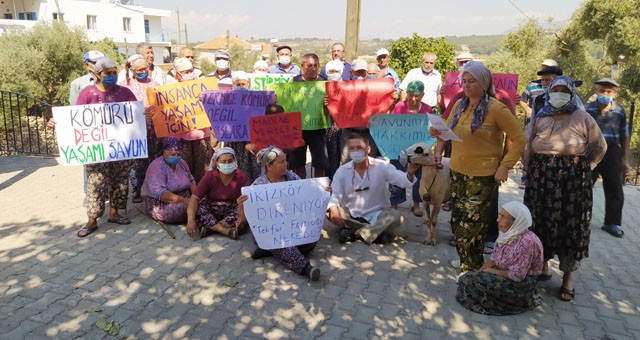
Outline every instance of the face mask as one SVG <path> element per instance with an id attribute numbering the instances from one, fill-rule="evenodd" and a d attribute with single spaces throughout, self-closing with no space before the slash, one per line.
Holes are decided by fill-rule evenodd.
<path id="1" fill-rule="evenodd" d="M 278 60 L 281 65 L 289 65 L 291 62 L 291 57 L 289 56 L 279 56 Z"/>
<path id="2" fill-rule="evenodd" d="M 236 90 L 248 90 L 248 87 L 244 86 L 234 86 L 233 89 Z"/>
<path id="3" fill-rule="evenodd" d="M 357 151 L 348 152 L 350 157 L 352 159 L 354 163 L 359 163 L 363 162 L 366 158 L 366 155 L 364 150 L 359 150 Z"/>
<path id="4" fill-rule="evenodd" d="M 598 104 L 599 103 L 603 105 L 607 105 L 613 101 L 613 97 L 603 95 L 599 94 L 597 97 Z"/>
<path id="5" fill-rule="evenodd" d="M 182 78 L 183 81 L 187 81 L 196 79 L 195 73 L 191 73 L 189 74 L 180 74 Z"/>
<path id="6" fill-rule="evenodd" d="M 116 85 L 118 77 L 117 75 L 107 75 L 102 77 L 102 84 L 105 86 L 112 87 Z"/>
<path id="7" fill-rule="evenodd" d="M 554 93 L 549 93 L 549 104 L 556 108 L 560 108 L 566 105 L 571 99 L 571 95 L 563 92 L 552 92 Z"/>
<path id="8" fill-rule="evenodd" d="M 267 72 L 259 70 L 257 70 L 253 72 L 257 75 L 266 75 L 267 73 Z"/>
<path id="9" fill-rule="evenodd" d="M 237 167 L 235 163 L 218 163 L 217 167 L 220 172 L 224 174 L 230 174 L 234 172 L 235 171 Z"/>
<path id="10" fill-rule="evenodd" d="M 225 70 L 229 68 L 229 62 L 228 60 L 220 59 L 218 60 L 215 61 L 215 62 L 217 69 L 221 70 Z"/>
<path id="11" fill-rule="evenodd" d="M 375 75 L 367 75 L 367 79 L 374 79 L 378 77 Z"/>
<path id="12" fill-rule="evenodd" d="M 362 76 L 361 76 L 357 76 L 352 79 L 357 80 L 362 80 L 366 78 Z"/>
<path id="13" fill-rule="evenodd" d="M 144 72 L 136 74 L 136 78 L 139 80 L 145 80 L 147 79 L 149 74 L 148 70 L 145 70 Z"/>
<path id="14" fill-rule="evenodd" d="M 340 73 L 329 73 L 331 74 L 327 74 L 327 80 L 330 81 L 338 81 L 342 78 Z"/>
<path id="15" fill-rule="evenodd" d="M 168 156 L 165 162 L 170 165 L 177 165 L 180 161 L 181 157 L 179 156 Z"/>

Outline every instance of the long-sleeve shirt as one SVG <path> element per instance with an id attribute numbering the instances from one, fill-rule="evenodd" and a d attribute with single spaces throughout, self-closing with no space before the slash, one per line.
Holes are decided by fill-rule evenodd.
<path id="1" fill-rule="evenodd" d="M 508 275 L 511 280 L 518 282 L 522 281 L 527 275 L 536 276 L 542 274 L 543 262 L 543 249 L 542 244 L 538 237 L 532 231 L 527 230 L 519 237 L 507 245 L 496 244 L 491 258 L 495 263 L 497 269 L 509 271 Z"/>
<path id="2" fill-rule="evenodd" d="M 404 188 L 410 188 L 416 180 L 412 182 L 408 180 L 406 173 L 398 170 L 391 164 L 379 159 L 369 157 L 369 166 L 363 177 L 355 170 L 353 160 L 339 167 L 335 174 L 331 185 L 332 189 L 332 194 L 327 208 L 345 206 L 353 217 L 361 217 L 365 219 L 370 223 L 375 223 L 381 211 L 386 208 L 390 207 L 389 192 L 389 183 Z"/>
<path id="3" fill-rule="evenodd" d="M 166 191 L 177 193 L 189 189 L 191 184 L 195 184 L 195 180 L 189 170 L 187 163 L 182 158 L 177 165 L 175 170 L 170 167 L 165 161 L 162 155 L 151 162 L 146 172 L 145 180 L 144 184 L 147 195 L 156 199 L 160 200 L 161 195 Z"/>
<path id="4" fill-rule="evenodd" d="M 472 133 L 471 126 L 474 108 L 471 104 L 463 111 L 453 131 L 463 142 L 452 141 L 452 148 L 450 166 L 452 170 L 469 176 L 493 176 L 501 164 L 510 170 L 523 154 L 525 143 L 525 137 L 523 129 L 507 107 L 494 98 L 490 97 L 488 105 L 488 112 L 481 126 Z M 513 142 L 506 155 L 503 156 L 504 132 Z M 449 124 L 454 114 L 450 114 L 446 124 Z M 453 107 L 452 113 L 456 111 L 460 101 Z"/>
<path id="5" fill-rule="evenodd" d="M 94 85 L 96 80 L 90 73 L 85 75 L 77 78 L 72 81 L 70 86 L 69 105 L 76 105 L 77 100 L 81 91 L 85 88 L 89 86 Z"/>

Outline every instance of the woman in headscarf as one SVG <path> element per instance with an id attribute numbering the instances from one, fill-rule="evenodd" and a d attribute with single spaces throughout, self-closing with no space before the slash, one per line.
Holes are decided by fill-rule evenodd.
<path id="1" fill-rule="evenodd" d="M 162 138 L 163 155 L 152 161 L 147 170 L 144 184 L 146 193 L 145 202 L 145 206 L 146 214 L 156 220 L 166 223 L 184 223 L 187 219 L 187 208 L 190 198 L 196 187 L 195 180 L 191 174 L 185 161 L 181 159 L 182 151 L 182 142 L 179 138 L 171 137 Z"/>
<path id="2" fill-rule="evenodd" d="M 298 274 L 306 276 L 313 281 L 318 280 L 320 275 L 320 269 L 311 265 L 306 255 L 312 251 L 316 245 L 316 241 L 312 243 L 285 248 L 266 250 L 257 248 L 252 255 L 252 259 L 258 259 L 266 257 L 273 256 L 285 264 L 286 267 Z M 255 180 L 252 185 L 261 185 L 286 181 L 301 180 L 294 172 L 287 170 L 286 154 L 280 149 L 274 146 L 270 146 L 261 150 L 255 155 L 258 163 L 262 169 L 262 175 Z M 246 221 L 243 208 L 243 203 L 249 198 L 245 195 L 241 195 L 238 200 L 240 216 L 242 222 Z"/>
<path id="3" fill-rule="evenodd" d="M 572 282 L 572 273 L 577 270 L 582 259 L 588 257 L 588 250 L 591 227 L 592 203 L 591 171 L 602 159 L 606 151 L 606 142 L 595 120 L 585 111 L 578 109 L 576 92 L 572 79 L 566 76 L 557 76 L 549 86 L 546 104 L 531 121 L 528 126 L 529 139 L 524 159 L 527 165 L 528 173 L 524 201 L 531 211 L 533 218 L 533 230 L 541 240 L 544 247 L 544 264 L 541 279 L 549 279 L 551 276 L 547 262 L 557 254 L 560 262 L 559 267 L 563 274 L 559 298 L 570 302 L 574 297 L 575 293 Z"/>
<path id="4" fill-rule="evenodd" d="M 148 158 L 142 159 L 138 159 L 133 162 L 133 174 L 131 178 L 131 183 L 133 194 L 132 202 L 137 203 L 142 202 L 141 191 L 147 169 L 151 161 L 156 157 L 158 150 L 156 145 L 157 141 L 153 127 L 152 116 L 154 108 L 149 106 L 146 89 L 153 86 L 160 86 L 157 82 L 149 77 L 149 66 L 146 60 L 142 55 L 134 54 L 127 61 L 125 65 L 126 73 L 125 71 L 126 79 L 118 84 L 130 89 L 134 94 L 138 100 L 143 102 L 147 131 Z M 133 79 L 130 78 L 130 74 L 134 75 Z"/>
<path id="5" fill-rule="evenodd" d="M 460 257 L 460 272 L 479 269 L 483 263 L 484 239 L 491 215 L 489 208 L 492 193 L 496 186 L 508 180 L 508 172 L 521 157 L 525 142 L 524 133 L 518 122 L 507 107 L 496 99 L 491 71 L 482 63 L 473 61 L 466 64 L 462 76 L 462 80 L 464 95 L 454 106 L 452 115 L 446 120 L 449 126 L 462 141 L 453 141 L 450 165 L 451 171 L 452 211 L 451 224 L 457 250 Z M 435 155 L 436 163 L 441 164 L 442 152 L 446 142 L 438 138 Z M 505 134 L 513 143 L 506 154 L 504 152 Z M 437 137 L 440 133 L 435 128 L 431 128 L 431 135 Z"/>
<path id="6" fill-rule="evenodd" d="M 196 235 L 203 237 L 215 232 L 225 235 L 234 240 L 238 239 L 239 232 L 242 226 L 238 219 L 238 207 L 237 200 L 241 193 L 241 188 L 250 185 L 250 181 L 244 172 L 238 169 L 237 160 L 233 148 L 223 147 L 215 152 L 211 160 L 210 169 L 198 184 L 189 203 L 187 212 L 188 218 L 187 229 L 188 235 L 195 239 Z"/>
<path id="7" fill-rule="evenodd" d="M 542 245 L 539 239 L 529 228 L 532 223 L 532 218 L 528 208 L 520 202 L 513 201 L 504 205 L 497 218 L 499 233 L 491 260 L 485 262 L 479 270 L 466 273 L 459 278 L 456 299 L 461 304 L 466 308 L 477 313 L 491 315 L 509 315 L 518 314 L 534 308 L 542 302 L 536 288 L 538 277 L 542 270 L 543 260 Z"/>

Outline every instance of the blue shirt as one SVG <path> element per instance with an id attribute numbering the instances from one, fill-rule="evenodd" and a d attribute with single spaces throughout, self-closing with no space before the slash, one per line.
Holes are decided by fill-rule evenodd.
<path id="1" fill-rule="evenodd" d="M 395 87 L 397 91 L 400 87 L 401 82 L 397 73 L 397 72 L 388 66 L 387 67 L 387 71 L 385 74 L 385 78 L 392 78 L 394 81 L 394 87 Z"/>
<path id="2" fill-rule="evenodd" d="M 351 80 L 351 76 L 350 72 L 351 70 L 351 64 L 345 61 L 343 61 L 344 68 L 343 69 L 342 76 L 342 80 L 346 81 Z M 326 72 L 326 63 L 322 68 L 320 72 L 319 76 L 324 79 L 328 79 Z"/>
<path id="3" fill-rule="evenodd" d="M 269 67 L 269 73 L 276 74 L 293 74 L 297 75 L 301 74 L 301 70 L 298 66 L 293 63 L 290 64 L 290 68 L 287 72 L 279 63 L 276 63 L 276 64 Z"/>
<path id="4" fill-rule="evenodd" d="M 600 128 L 603 135 L 607 143 L 616 143 L 621 144 L 621 139 L 629 137 L 628 129 L 625 112 L 623 107 L 615 102 L 613 102 L 610 110 L 604 115 L 602 115 L 601 110 L 596 100 L 587 104 L 586 110 L 595 120 Z"/>

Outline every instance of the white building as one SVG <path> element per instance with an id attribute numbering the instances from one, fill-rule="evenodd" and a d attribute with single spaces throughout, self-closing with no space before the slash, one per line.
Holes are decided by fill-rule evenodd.
<path id="1" fill-rule="evenodd" d="M 71 26 L 84 28 L 89 41 L 95 41 L 109 38 L 117 45 L 121 53 L 129 55 L 135 53 L 135 46 L 141 42 L 148 42 L 153 46 L 156 58 L 156 63 L 163 63 L 163 57 L 168 55 L 167 48 L 171 46 L 170 38 L 162 32 L 161 18 L 170 16 L 170 10 L 155 9 L 132 5 L 132 1 L 120 0 L 83 1 L 75 0 L 41 0 L 35 1 L 13 0 L 1 0 L 0 9 L 4 14 L 0 19 L 0 35 L 8 31 L 31 29 L 38 21 L 47 21 L 62 20 Z"/>

